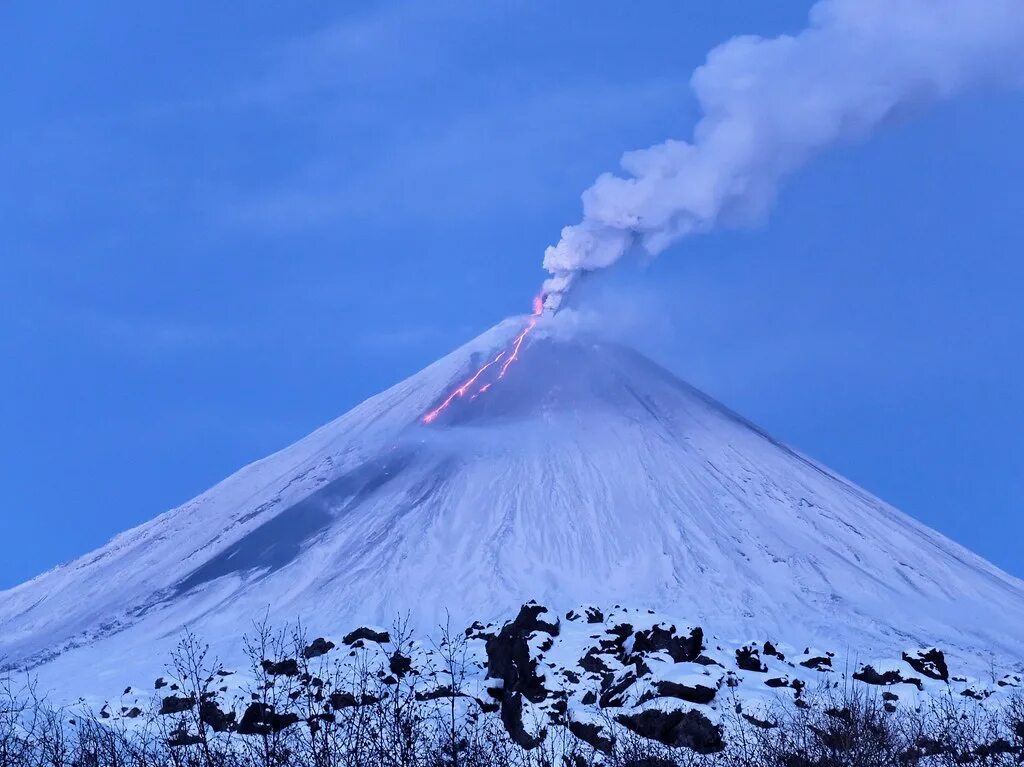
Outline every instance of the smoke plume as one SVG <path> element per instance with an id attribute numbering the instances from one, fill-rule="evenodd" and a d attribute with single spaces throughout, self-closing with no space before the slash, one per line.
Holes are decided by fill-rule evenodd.
<path id="1" fill-rule="evenodd" d="M 544 266 L 552 275 L 545 284 L 547 309 L 556 309 L 581 272 L 607 268 L 635 246 L 653 256 L 690 234 L 756 222 L 766 216 L 783 178 L 831 145 L 863 139 L 898 114 L 987 85 L 1024 86 L 1024 0 L 821 0 L 810 9 L 808 26 L 798 34 L 769 39 L 753 36 L 736 37 L 712 50 L 690 80 L 702 113 L 690 141 L 672 140 L 644 149 L 628 152 L 620 160 L 624 175 L 604 174 L 583 194 L 583 221 L 562 230 L 560 242 L 545 251 Z"/>

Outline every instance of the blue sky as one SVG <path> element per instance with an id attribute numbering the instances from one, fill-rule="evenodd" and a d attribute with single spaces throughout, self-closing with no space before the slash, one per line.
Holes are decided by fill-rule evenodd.
<path id="1" fill-rule="evenodd" d="M 502 3 L 441 2 L 327 5 L 323 4 L 66 4 L 6 3 L 0 11 L 0 88 L 6 107 L 0 134 L 0 303 L 2 532 L 1 587 L 15 584 L 193 496 L 240 466 L 285 445 L 528 304 L 542 277 L 542 250 L 580 216 L 579 193 L 626 150 L 689 134 L 697 113 L 686 82 L 709 48 L 735 34 L 798 31 L 809 2 Z M 611 322 L 657 360 L 785 440 L 1008 570 L 1023 577 L 1024 386 L 1021 233 L 1024 107 L 1020 94 L 987 91 L 907 118 L 862 145 L 836 149 L 787 182 L 771 220 L 759 228 L 690 239 L 649 264 L 618 268 L 592 289 Z"/>

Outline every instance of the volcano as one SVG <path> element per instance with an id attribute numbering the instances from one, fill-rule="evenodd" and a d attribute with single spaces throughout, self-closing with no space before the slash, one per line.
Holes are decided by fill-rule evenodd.
<path id="1" fill-rule="evenodd" d="M 357 625 L 389 625 L 399 614 L 426 632 L 443 622 L 495 621 L 532 599 L 560 613 L 587 604 L 649 607 L 713 629 L 723 640 L 784 635 L 791 644 L 839 648 L 866 657 L 910 646 L 942 646 L 948 654 L 981 662 L 1024 658 L 1024 583 L 898 511 L 752 425 L 635 351 L 599 338 L 563 334 L 545 317 L 500 379 L 484 379 L 425 424 L 424 417 L 519 335 L 523 321 L 509 320 L 294 444 L 237 472 L 203 494 L 89 554 L 0 594 L 0 666 L 34 670 L 45 683 L 79 695 L 158 672 L 165 649 L 189 626 L 229 660 L 241 634 L 268 611 L 272 622 L 301 620 L 312 632 L 336 633 Z"/>

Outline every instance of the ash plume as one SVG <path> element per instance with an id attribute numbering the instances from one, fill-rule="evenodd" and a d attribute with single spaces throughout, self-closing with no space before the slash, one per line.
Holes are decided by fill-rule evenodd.
<path id="1" fill-rule="evenodd" d="M 988 85 L 1024 86 L 1024 0 L 822 0 L 811 8 L 807 27 L 797 34 L 775 37 L 739 36 L 713 49 L 690 80 L 702 114 L 689 141 L 672 139 L 622 156 L 622 175 L 603 173 L 583 195 L 583 220 L 562 230 L 560 242 L 545 251 L 544 266 L 552 275 L 545 284 L 546 308 L 555 310 L 581 273 L 610 266 L 635 247 L 653 257 L 683 237 L 723 226 L 740 226 L 758 222 L 768 213 L 782 180 L 831 145 L 864 139 L 897 115 Z"/>

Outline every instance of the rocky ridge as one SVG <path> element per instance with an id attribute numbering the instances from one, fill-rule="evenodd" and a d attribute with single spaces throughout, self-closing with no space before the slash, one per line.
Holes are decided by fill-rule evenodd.
<path id="1" fill-rule="evenodd" d="M 598 751 L 609 752 L 621 728 L 656 743 L 709 754 L 723 749 L 732 722 L 770 730 L 781 707 L 809 708 L 833 699 L 840 688 L 879 699 L 887 712 L 918 708 L 941 698 L 954 698 L 963 704 L 997 707 L 1024 688 L 1021 669 L 995 675 L 976 668 L 961 668 L 938 647 L 905 648 L 889 659 L 863 659 L 835 649 L 790 646 L 777 636 L 738 642 L 645 609 L 587 606 L 558 616 L 533 601 L 503 624 L 478 622 L 435 643 L 416 640 L 398 630 L 363 625 L 336 640 L 320 637 L 297 648 L 294 657 L 263 658 L 254 675 L 221 668 L 208 692 L 187 693 L 187 684 L 158 679 L 159 715 L 174 716 L 198 709 L 200 721 L 214 731 L 255 735 L 306 723 L 333 721 L 341 711 L 377 704 L 390 697 L 454 705 L 460 717 L 498 716 L 509 738 L 525 749 L 537 748 L 558 727 Z M 121 703 L 103 708 L 110 716 L 140 717 L 143 701 L 130 687 Z M 267 702 L 265 690 L 285 684 L 287 701 L 305 700 L 313 707 L 302 710 Z M 193 742 L 197 737 L 184 722 L 175 736 L 182 746 Z M 845 713 L 837 708 L 826 712 L 840 718 Z"/>

